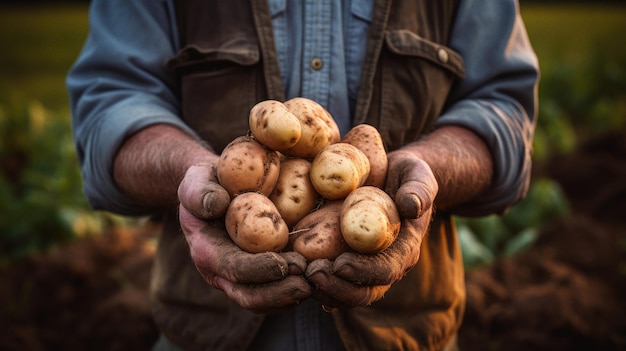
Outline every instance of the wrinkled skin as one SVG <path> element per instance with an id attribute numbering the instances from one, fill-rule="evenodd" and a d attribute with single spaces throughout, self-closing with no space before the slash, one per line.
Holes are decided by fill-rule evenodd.
<path id="1" fill-rule="evenodd" d="M 308 265 L 305 276 L 314 286 L 313 296 L 323 304 L 326 309 L 366 306 L 382 298 L 392 285 L 404 277 L 407 271 L 418 263 L 422 239 L 427 233 L 433 209 L 433 203 L 438 191 L 438 184 L 429 166 L 411 152 L 397 151 L 389 154 L 389 167 L 385 191 L 393 196 L 403 221 L 399 235 L 391 246 L 379 253 L 372 255 L 365 255 L 348 252 L 341 254 L 335 261 L 323 260 L 315 260 Z"/>
<path id="2" fill-rule="evenodd" d="M 229 298 L 244 308 L 259 313 L 271 313 L 287 308 L 311 296 L 311 287 L 302 274 L 306 268 L 306 261 L 301 255 L 294 252 L 280 253 L 267 253 L 251 254 L 240 249 L 229 237 L 225 229 L 223 215 L 227 208 L 230 198 L 223 188 L 218 184 L 214 164 L 207 163 L 190 167 L 179 187 L 178 194 L 180 202 L 179 217 L 182 229 L 190 249 L 190 255 L 199 272 L 206 282 L 215 288 L 224 291 Z"/>

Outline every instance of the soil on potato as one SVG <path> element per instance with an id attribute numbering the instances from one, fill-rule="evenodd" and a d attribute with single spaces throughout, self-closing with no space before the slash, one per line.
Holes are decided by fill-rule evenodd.
<path id="1" fill-rule="evenodd" d="M 589 141 L 574 153 L 556 158 L 537 169 L 537 174 L 551 176 L 561 184 L 573 207 L 573 214 L 543 226 L 536 244 L 524 253 L 466 272 L 468 298 L 465 319 L 459 334 L 461 350 L 626 350 L 626 212 L 626 131 L 608 133 Z M 151 224 L 137 228 L 117 228 L 97 236 L 85 238 L 43 254 L 34 255 L 18 262 L 0 272 L 0 350 L 149 350 L 158 336 L 158 332 L 151 318 L 147 292 L 158 225 Z"/>

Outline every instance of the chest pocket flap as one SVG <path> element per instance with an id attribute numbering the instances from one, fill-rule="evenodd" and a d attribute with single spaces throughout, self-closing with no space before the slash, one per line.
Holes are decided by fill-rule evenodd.
<path id="1" fill-rule="evenodd" d="M 399 55 L 420 57 L 450 71 L 460 78 L 465 78 L 464 64 L 461 55 L 450 48 L 423 38 L 412 32 L 407 30 L 390 31 L 385 33 L 385 41 L 388 48 L 392 53 Z"/>
<path id="2" fill-rule="evenodd" d="M 189 45 L 180 50 L 175 57 L 168 62 L 168 66 L 175 69 L 189 67 L 200 64 L 216 62 L 231 62 L 239 65 L 246 66 L 254 65 L 259 62 L 260 58 L 258 43 L 245 40 L 236 39 L 224 43 L 219 47 L 201 47 L 197 45 Z"/>

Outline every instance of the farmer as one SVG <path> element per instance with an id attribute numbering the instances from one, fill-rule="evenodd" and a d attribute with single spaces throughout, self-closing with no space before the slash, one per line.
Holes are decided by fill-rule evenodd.
<path id="1" fill-rule="evenodd" d="M 529 181 L 538 74 L 537 62 L 523 26 L 517 0 L 461 0 L 417 1 L 364 0 L 326 1 L 91 0 L 89 38 L 68 77 L 75 140 L 84 180 L 84 191 L 93 208 L 128 215 L 161 215 L 163 222 L 151 286 L 154 318 L 163 335 L 154 347 L 159 350 L 393 350 L 455 350 L 456 336 L 463 316 L 465 300 L 462 258 L 451 215 L 479 216 L 503 212 L 525 195 Z M 356 259 L 353 253 L 344 253 L 333 262 L 319 259 L 308 264 L 298 253 L 246 254 L 226 239 L 223 218 L 211 219 L 204 215 L 218 203 L 202 205 L 205 193 L 219 188 L 214 167 L 224 145 L 248 131 L 248 112 L 255 103 L 268 99 L 284 100 L 301 95 L 321 103 L 332 115 L 344 134 L 355 124 L 370 123 L 380 131 L 388 151 L 389 169 L 385 189 L 394 198 L 413 198 L 415 211 L 404 218 L 398 240 L 382 253 Z M 182 179 L 189 185 L 178 191 Z"/>

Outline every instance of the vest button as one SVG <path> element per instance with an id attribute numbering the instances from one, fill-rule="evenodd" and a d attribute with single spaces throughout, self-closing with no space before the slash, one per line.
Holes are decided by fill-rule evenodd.
<path id="1" fill-rule="evenodd" d="M 319 58 L 315 58 L 311 60 L 311 68 L 317 71 L 318 70 L 320 70 L 323 66 L 323 61 Z"/>
<path id="2" fill-rule="evenodd" d="M 439 60 L 443 63 L 447 63 L 449 59 L 449 56 L 446 50 L 440 48 L 437 53 L 438 57 Z"/>

